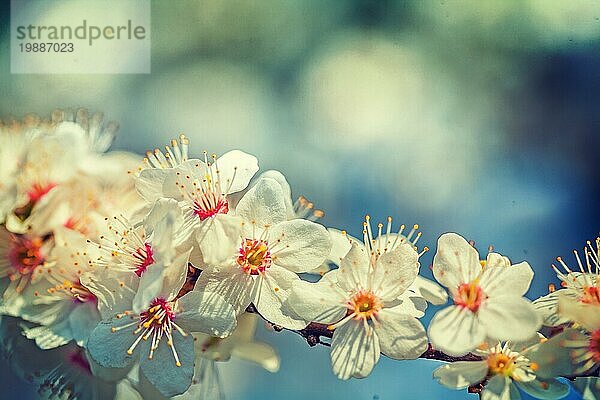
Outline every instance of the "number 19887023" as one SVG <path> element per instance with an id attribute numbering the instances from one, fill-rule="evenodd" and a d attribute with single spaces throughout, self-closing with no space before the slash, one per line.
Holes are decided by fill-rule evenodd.
<path id="1" fill-rule="evenodd" d="M 74 45 L 72 42 L 68 43 L 62 43 L 42 42 L 40 43 L 34 42 L 32 43 L 19 43 L 20 51 L 23 52 L 45 52 L 64 53 L 69 52 L 69 53 L 74 51 Z"/>

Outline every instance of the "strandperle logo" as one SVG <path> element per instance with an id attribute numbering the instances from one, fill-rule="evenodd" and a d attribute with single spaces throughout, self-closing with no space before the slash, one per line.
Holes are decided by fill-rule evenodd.
<path id="1" fill-rule="evenodd" d="M 131 20 L 127 20 L 127 24 L 118 26 L 107 26 L 101 27 L 88 24 L 88 21 L 84 19 L 81 24 L 73 28 L 71 25 L 61 26 L 39 26 L 35 25 L 21 26 L 16 27 L 16 38 L 20 40 L 48 40 L 53 41 L 60 40 L 62 41 L 67 40 L 78 39 L 87 40 L 90 46 L 97 40 L 101 39 L 112 40 L 130 40 L 134 39 L 138 40 L 142 40 L 146 38 L 146 27 L 139 25 L 134 25 Z"/>
<path id="2" fill-rule="evenodd" d="M 11 0 L 11 73 L 77 74 L 110 73 L 150 73 L 150 4 L 149 0 Z"/>

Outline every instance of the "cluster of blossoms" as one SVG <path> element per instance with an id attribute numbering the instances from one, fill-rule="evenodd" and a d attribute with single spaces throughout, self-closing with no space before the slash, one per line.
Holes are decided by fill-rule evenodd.
<path id="1" fill-rule="evenodd" d="M 42 398 L 80 399 L 217 399 L 223 396 L 216 363 L 234 358 L 249 360 L 274 373 L 279 367 L 279 358 L 271 346 L 253 339 L 258 320 L 277 330 L 294 331 L 311 343 L 330 346 L 332 372 L 342 380 L 369 376 L 381 355 L 400 360 L 426 358 L 449 362 L 434 371 L 434 378 L 449 387 L 479 392 L 482 399 L 520 399 L 520 390 L 542 399 L 559 399 L 567 394 L 570 386 L 556 377 L 568 377 L 587 400 L 599 398 L 598 366 L 600 362 L 600 292 L 598 243 L 585 246 L 583 259 L 575 252 L 580 271 L 573 271 L 559 258 L 555 269 L 564 287 L 531 303 L 525 298 L 534 274 L 527 262 L 515 263 L 491 250 L 483 261 L 472 244 L 453 232 L 440 236 L 431 269 L 438 284 L 419 275 L 420 258 L 428 249 L 418 247 L 421 232 L 392 222 L 373 224 L 367 215 L 362 225 L 362 240 L 315 222 L 324 214 L 303 197 L 293 203 L 289 184 L 279 171 L 260 173 L 257 158 L 236 149 L 218 157 L 204 152 L 197 158 L 189 154 L 189 140 L 182 135 L 161 150 L 149 151 L 143 160 L 125 152 L 108 152 L 118 126 L 104 121 L 102 115 L 80 110 L 73 113 L 56 110 L 48 120 L 33 116 L 0 124 L 0 300 L 2 352 L 19 375 L 36 386 Z M 452 303 L 435 314 L 427 330 L 420 321 L 429 304 L 442 305 Z"/>

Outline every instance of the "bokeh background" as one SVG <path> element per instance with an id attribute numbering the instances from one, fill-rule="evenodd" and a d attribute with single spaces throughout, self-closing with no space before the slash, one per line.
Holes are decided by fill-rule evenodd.
<path id="1" fill-rule="evenodd" d="M 305 194 L 327 213 L 322 223 L 360 235 L 363 215 L 369 212 L 375 221 L 393 215 L 397 223 L 419 223 L 424 234 L 420 243 L 433 249 L 439 234 L 452 230 L 474 240 L 483 253 L 490 244 L 514 261 L 528 260 L 537 273 L 528 297 L 545 295 L 548 283 L 557 281 L 549 266 L 559 254 L 573 263 L 571 252 L 599 234 L 600 188 L 598 161 L 600 146 L 600 2 L 592 0 L 384 1 L 283 1 L 273 0 L 169 1 L 152 1 L 152 73 L 147 75 L 11 75 L 8 55 L 9 9 L 6 1 L 0 7 L 0 115 L 18 117 L 31 111 L 46 115 L 56 107 L 87 107 L 121 123 L 120 134 L 113 148 L 141 152 L 162 145 L 183 131 L 191 139 L 193 152 L 223 152 L 237 147 L 259 157 L 261 169 L 279 169 L 288 177 L 295 195 Z M 281 372 L 273 375 L 243 361 L 222 365 L 221 373 L 228 399 L 441 399 L 477 398 L 473 395 L 447 390 L 430 379 L 436 361 L 396 362 L 383 357 L 371 376 L 362 380 L 338 381 L 330 371 L 328 348 L 310 348 L 297 335 L 260 330 L 258 337 L 275 345 L 282 358 Z M 3 365 L 0 378 L 4 398 L 35 398 L 34 392 L 11 375 L 10 366 Z M 434 250 L 422 257 L 422 271 L 427 277 Z M 424 319 L 425 324 L 435 312 L 432 307 Z"/>

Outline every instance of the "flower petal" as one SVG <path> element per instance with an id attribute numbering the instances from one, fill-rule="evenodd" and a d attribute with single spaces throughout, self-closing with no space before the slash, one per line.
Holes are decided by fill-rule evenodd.
<path id="1" fill-rule="evenodd" d="M 580 302 L 570 296 L 561 294 L 558 299 L 558 309 L 559 315 L 569 319 L 571 321 L 581 324 L 584 328 L 590 332 L 600 329 L 600 312 L 597 311 L 598 306 L 591 304 L 587 304 Z"/>
<path id="2" fill-rule="evenodd" d="M 374 292 L 384 301 L 398 298 L 407 288 L 411 286 L 418 274 L 419 269 L 418 254 L 410 244 L 403 243 L 386 252 L 379 257 L 373 271 L 371 287 Z"/>
<path id="3" fill-rule="evenodd" d="M 139 176 L 135 179 L 135 186 L 137 191 L 143 199 L 150 203 L 162 197 L 163 197 L 163 185 L 165 181 L 170 174 L 169 170 L 157 169 L 152 168 L 150 169 L 146 169 L 140 172 Z"/>
<path id="4" fill-rule="evenodd" d="M 542 400 L 552 400 L 559 399 L 565 396 L 569 393 L 569 385 L 554 379 L 545 380 L 535 379 L 531 381 L 523 382 L 515 381 L 516 385 L 521 389 L 534 398 Z"/>
<path id="5" fill-rule="evenodd" d="M 212 218 L 204 222 L 197 231 L 196 238 L 201 250 L 204 264 L 211 266 L 216 266 L 232 258 L 240 245 L 240 238 L 242 226 L 242 217 L 225 214 L 218 214 Z"/>
<path id="6" fill-rule="evenodd" d="M 210 167 L 213 177 L 219 177 L 220 182 L 220 186 L 225 193 L 223 194 L 229 194 L 238 192 L 245 189 L 254 175 L 259 169 L 257 158 L 239 150 L 232 150 L 219 157 Z"/>
<path id="7" fill-rule="evenodd" d="M 436 369 L 433 373 L 433 377 L 438 380 L 440 384 L 453 389 L 462 389 L 482 381 L 486 377 L 488 370 L 488 366 L 486 361 L 459 361 L 444 365 Z"/>
<path id="8" fill-rule="evenodd" d="M 486 335 L 486 331 L 484 327 L 478 319 L 476 314 L 459 306 L 450 306 L 440 311 L 438 311 L 431 321 L 428 330 L 429 337 L 434 346 L 439 349 L 450 355 L 457 356 L 466 354 L 485 341 Z"/>
<path id="9" fill-rule="evenodd" d="M 525 298 L 506 295 L 504 296 L 490 298 L 481 305 L 478 312 L 478 316 L 481 323 L 485 328 L 489 337 L 502 341 L 508 340 L 513 341 L 524 341 L 534 336 L 537 331 L 541 326 L 541 318 L 536 312 L 531 302 Z"/>
<path id="10" fill-rule="evenodd" d="M 533 304 L 536 310 L 543 320 L 543 325 L 553 327 L 569 322 L 569 319 L 558 314 L 558 298 L 561 293 L 566 293 L 566 289 L 562 289 L 552 292 L 533 301 Z"/>
<path id="11" fill-rule="evenodd" d="M 408 315 L 395 312 L 393 308 L 388 310 L 384 308 L 378 315 L 379 324 L 374 327 L 377 334 L 382 353 L 391 358 L 396 359 L 416 359 L 427 350 L 428 342 L 424 327 L 415 317 Z"/>
<path id="12" fill-rule="evenodd" d="M 273 373 L 278 371 L 280 366 L 280 358 L 272 347 L 266 343 L 256 342 L 248 342 L 244 343 L 241 343 L 233 347 L 232 355 L 240 359 L 256 363 L 266 370 Z"/>
<path id="13" fill-rule="evenodd" d="M 257 284 L 252 276 L 246 274 L 237 267 L 233 266 L 224 266 L 202 272 L 196 284 L 195 290 L 219 293 L 227 303 L 231 304 L 238 314 L 245 311 L 252 301 L 252 294 L 254 286 Z"/>
<path id="14" fill-rule="evenodd" d="M 449 288 L 455 288 L 462 283 L 470 282 L 476 278 L 481 271 L 481 266 L 478 253 L 464 238 L 455 233 L 444 233 L 438 240 L 437 251 L 433 263 L 433 272 L 437 281 Z"/>
<path id="15" fill-rule="evenodd" d="M 512 383 L 510 378 L 503 375 L 495 375 L 489 380 L 481 394 L 481 400 L 520 400 L 521 398 L 520 394 L 517 389 Z"/>
<path id="16" fill-rule="evenodd" d="M 287 220 L 286 213 L 285 201 L 281 187 L 275 180 L 268 178 L 262 178 L 241 198 L 236 208 L 236 214 L 248 221 L 256 224 L 261 227 L 265 225 L 270 225 Z"/>
<path id="17" fill-rule="evenodd" d="M 575 362 L 572 358 L 572 351 L 576 354 L 581 354 L 580 350 L 587 350 L 589 339 L 587 335 L 575 329 L 568 328 L 537 346 L 530 351 L 527 357 L 533 362 L 537 363 L 539 368 L 536 372 L 537 376 L 547 379 L 559 376 L 572 376 L 578 370 L 585 361 L 579 362 Z M 579 344 L 579 346 L 569 347 L 565 346 L 567 343 L 572 345 Z"/>
<path id="18" fill-rule="evenodd" d="M 337 277 L 339 284 L 344 290 L 353 291 L 359 289 L 365 289 L 369 288 L 368 278 L 370 267 L 370 257 L 364 246 L 353 243 L 351 248 L 347 255 L 342 260 L 338 270 Z"/>
<path id="19" fill-rule="evenodd" d="M 269 178 L 274 180 L 278 182 L 281 186 L 285 202 L 286 208 L 287 219 L 290 220 L 297 218 L 294 208 L 292 198 L 292 194 L 290 186 L 284 175 L 280 172 L 276 170 L 269 170 L 262 173 L 258 178 L 259 180 L 263 178 Z"/>
<path id="20" fill-rule="evenodd" d="M 333 372 L 338 378 L 346 380 L 353 376 L 362 377 L 369 375 L 375 365 L 378 361 L 380 356 L 380 349 L 378 337 L 374 330 L 368 324 L 364 324 L 360 321 L 351 320 L 335 329 L 333 334 L 331 350 L 331 359 Z"/>
<path id="21" fill-rule="evenodd" d="M 269 241 L 272 248 L 272 257 L 274 263 L 296 273 L 306 272 L 317 267 L 324 262 L 330 251 L 331 247 L 331 241 L 326 229 L 322 225 L 302 219 L 297 219 L 289 221 L 282 222 L 273 226 L 269 233 Z"/>
<path id="22" fill-rule="evenodd" d="M 193 339 L 192 335 L 182 336 L 177 332 L 173 332 L 173 345 L 182 366 L 176 366 L 176 362 L 172 350 L 165 340 L 161 340 L 155 351 L 152 359 L 142 356 L 140 360 L 140 371 L 151 384 L 165 397 L 171 397 L 185 392 L 191 385 L 194 372 L 194 362 L 195 356 Z"/>
<path id="23" fill-rule="evenodd" d="M 302 329 L 307 325 L 307 321 L 291 315 L 284 313 L 283 304 L 286 300 L 291 290 L 293 284 L 299 280 L 298 276 L 292 272 L 278 266 L 272 265 L 263 276 L 259 275 L 252 298 L 253 302 L 261 316 L 273 323 L 288 329 Z"/>
<path id="24" fill-rule="evenodd" d="M 233 307 L 222 298 L 219 294 L 212 292 L 202 292 L 197 290 L 193 290 L 183 296 L 178 300 L 178 304 L 181 311 L 177 313 L 177 320 L 191 332 L 200 332 L 212 335 L 218 337 L 224 337 L 228 335 L 232 332 L 236 325 L 235 311 Z"/>
<path id="25" fill-rule="evenodd" d="M 488 296 L 501 295 L 509 294 L 519 296 L 523 296 L 528 290 L 534 275 L 533 271 L 527 262 L 523 262 L 518 264 L 507 267 L 503 266 L 491 267 L 485 266 L 481 277 L 480 286 Z"/>
<path id="26" fill-rule="evenodd" d="M 409 289 L 417 294 L 433 305 L 441 305 L 446 303 L 448 299 L 448 295 L 447 291 L 436 283 L 419 275 L 418 274 L 414 281 Z"/>
<path id="27" fill-rule="evenodd" d="M 293 285 L 289 297 L 287 298 L 286 305 L 304 320 L 327 324 L 332 324 L 339 321 L 346 315 L 347 309 L 344 305 L 345 295 L 341 290 L 337 284 L 328 280 L 322 279 L 319 282 L 313 283 L 297 280 Z"/>
<path id="28" fill-rule="evenodd" d="M 115 318 L 110 320 L 100 322 L 97 327 L 93 330 L 88 341 L 87 346 L 90 355 L 100 366 L 112 368 L 123 368 L 128 366 L 137 358 L 137 354 L 128 355 L 127 351 L 135 339 L 133 332 L 137 326 L 125 328 L 112 332 L 112 328 L 120 326 L 130 321 L 121 321 Z"/>

